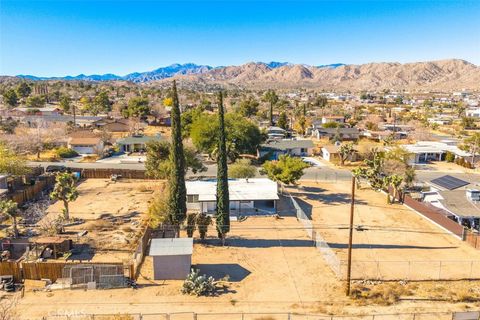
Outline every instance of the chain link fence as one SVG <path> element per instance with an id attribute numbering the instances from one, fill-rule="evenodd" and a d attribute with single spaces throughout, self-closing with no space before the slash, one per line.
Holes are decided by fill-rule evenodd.
<path id="1" fill-rule="evenodd" d="M 448 260 L 436 261 L 432 260 L 420 261 L 354 261 L 352 263 L 352 279 L 357 280 L 408 280 L 413 281 L 436 280 L 447 280 L 480 279 L 480 261 L 472 260 Z M 321 254 L 338 279 L 345 280 L 347 272 L 347 261 L 339 259 L 336 254 L 319 232 L 315 230 L 312 222 L 295 199 L 289 194 L 287 194 L 291 201 L 295 209 L 297 218 L 304 228 L 307 234 Z"/>
<path id="2" fill-rule="evenodd" d="M 119 288 L 126 286 L 126 278 L 123 265 L 93 265 L 66 265 L 62 271 L 63 277 L 71 287 L 86 287 L 90 283 L 95 283 L 95 287 L 100 289 Z"/>
<path id="3" fill-rule="evenodd" d="M 233 320 L 480 320 L 480 311 L 470 311 L 468 312 L 445 312 L 431 313 L 385 314 L 354 316 L 338 316 L 309 314 L 291 313 L 195 313 L 191 312 L 175 313 L 137 314 L 122 315 L 118 314 L 102 315 L 64 315 L 43 317 L 42 320 L 226 320 L 224 319 Z"/>
<path id="4" fill-rule="evenodd" d="M 303 226 L 308 235 L 313 242 L 315 246 L 319 251 L 329 266 L 334 272 L 338 278 L 342 278 L 342 273 L 341 262 L 338 258 L 334 251 L 330 248 L 326 240 L 322 237 L 320 233 L 315 231 L 312 222 L 302 209 L 296 200 L 289 194 L 288 195 L 295 209 L 297 218 Z"/>

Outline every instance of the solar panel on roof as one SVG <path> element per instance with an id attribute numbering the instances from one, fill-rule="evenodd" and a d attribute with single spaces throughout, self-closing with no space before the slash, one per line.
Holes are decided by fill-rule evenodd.
<path id="1" fill-rule="evenodd" d="M 448 190 L 453 190 L 467 185 L 470 184 L 470 183 L 460 179 L 454 177 L 449 175 L 445 175 L 445 176 L 431 180 L 431 183 L 435 184 Z"/>

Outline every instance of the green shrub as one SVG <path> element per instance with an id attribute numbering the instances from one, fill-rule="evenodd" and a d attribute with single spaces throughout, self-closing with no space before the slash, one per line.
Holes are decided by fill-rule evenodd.
<path id="1" fill-rule="evenodd" d="M 455 161 L 455 155 L 451 152 L 447 152 L 446 155 L 445 159 L 447 163 L 448 162 L 451 163 Z"/>
<path id="2" fill-rule="evenodd" d="M 72 158 L 78 156 L 78 153 L 74 150 L 69 148 L 63 147 L 61 147 L 56 150 L 56 153 L 59 157 L 64 158 Z"/>

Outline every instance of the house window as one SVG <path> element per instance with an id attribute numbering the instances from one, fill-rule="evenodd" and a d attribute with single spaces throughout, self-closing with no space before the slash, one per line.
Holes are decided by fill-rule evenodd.
<path id="1" fill-rule="evenodd" d="M 187 195 L 187 203 L 197 203 L 199 199 L 199 195 Z"/>

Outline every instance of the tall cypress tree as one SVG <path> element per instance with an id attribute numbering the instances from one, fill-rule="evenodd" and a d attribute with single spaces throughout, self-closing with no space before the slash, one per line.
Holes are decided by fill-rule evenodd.
<path id="1" fill-rule="evenodd" d="M 175 226 L 178 237 L 180 223 L 181 224 L 185 220 L 187 211 L 186 202 L 185 169 L 185 161 L 182 138 L 181 125 L 181 120 L 179 104 L 177 90 L 175 81 L 173 81 L 172 96 L 173 102 L 171 112 L 171 125 L 172 139 L 170 156 L 170 160 L 172 163 L 171 175 L 169 181 L 169 220 Z"/>
<path id="2" fill-rule="evenodd" d="M 222 245 L 224 246 L 226 234 L 230 231 L 229 206 L 228 174 L 227 163 L 227 156 L 226 143 L 224 119 L 223 98 L 222 92 L 219 92 L 218 97 L 218 116 L 219 126 L 217 168 L 217 182 L 216 205 L 216 224 L 218 236 L 222 241 Z"/>

